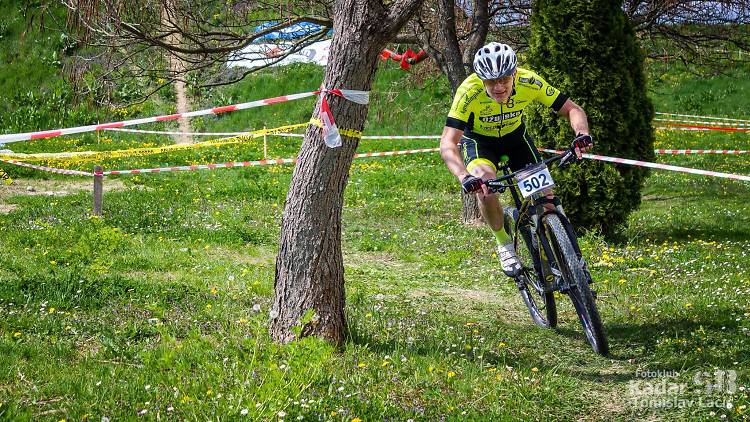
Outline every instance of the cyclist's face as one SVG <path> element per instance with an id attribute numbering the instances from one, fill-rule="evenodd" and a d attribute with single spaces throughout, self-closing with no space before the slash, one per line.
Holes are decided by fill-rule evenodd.
<path id="1" fill-rule="evenodd" d="M 488 94 L 492 99 L 499 103 L 505 103 L 510 97 L 512 93 L 515 74 L 515 71 L 514 74 L 503 78 L 483 80 L 483 83 Z"/>

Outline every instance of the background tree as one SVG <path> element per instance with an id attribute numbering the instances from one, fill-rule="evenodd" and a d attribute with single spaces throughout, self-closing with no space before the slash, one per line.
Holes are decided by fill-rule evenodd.
<path id="1" fill-rule="evenodd" d="M 583 107 L 587 114 L 598 154 L 652 161 L 654 158 L 653 146 L 654 138 L 651 122 L 654 114 L 653 107 L 647 97 L 643 67 L 644 56 L 637 41 L 635 34 L 622 9 L 622 0 L 538 0 L 534 4 L 531 20 L 532 37 L 528 56 L 532 68 Z M 602 162 L 587 161 L 555 176 L 558 186 L 556 192 L 562 199 L 567 213 L 577 227 L 598 229 L 607 235 L 613 235 L 626 220 L 630 212 L 640 204 L 643 182 L 648 173 L 645 169 L 629 166 L 616 167 Z M 530 131 L 537 142 L 561 148 L 569 146 L 574 135 L 567 120 L 536 107 L 528 117 Z"/>
<path id="2" fill-rule="evenodd" d="M 743 63 L 750 61 L 750 3 L 746 0 L 697 1 L 693 0 L 624 0 L 622 7 L 649 59 L 678 60 L 694 71 L 720 73 L 728 62 Z M 528 47 L 531 34 L 530 24 L 533 0 L 508 0 L 501 2 L 493 2 L 496 12 L 490 26 L 490 32 L 495 39 L 504 40 L 524 52 Z"/>
<path id="3" fill-rule="evenodd" d="M 485 42 L 490 25 L 490 21 L 499 9 L 499 3 L 486 0 L 457 1 L 451 0 L 439 0 L 434 3 L 424 5 L 411 23 L 409 30 L 420 45 L 437 64 L 442 72 L 447 78 L 454 94 L 461 83 L 472 71 L 473 55 Z M 467 224 L 478 224 L 483 222 L 475 194 L 462 194 L 462 221 Z M 451 101 L 452 97 L 445 100 Z"/>
<path id="4" fill-rule="evenodd" d="M 711 71 L 721 71 L 728 61 L 737 63 L 750 61 L 750 23 L 750 3 L 744 0 L 695 1 L 689 0 L 659 0 L 655 1 L 635 0 L 625 0 L 623 8 L 640 39 L 650 58 L 669 60 L 677 59 L 686 64 L 696 64 Z"/>
<path id="5" fill-rule="evenodd" d="M 251 73 L 274 64 L 311 43 L 326 37 L 332 25 L 329 15 L 332 5 L 330 0 L 303 0 L 287 2 L 282 5 L 275 1 L 171 0 L 152 1 L 146 0 L 62 0 L 69 12 L 65 26 L 75 29 L 78 37 L 75 43 L 83 48 L 77 57 L 78 65 L 86 71 L 99 67 L 98 85 L 92 88 L 109 94 L 124 85 L 148 85 L 150 90 L 133 98 L 133 102 L 143 101 L 163 88 L 192 74 L 196 86 L 209 87 L 234 83 Z M 226 62 L 244 59 L 236 53 L 270 34 L 302 22 L 308 22 L 320 25 L 320 29 L 290 42 L 265 65 L 241 71 L 227 71 Z M 260 29 L 259 25 L 275 22 Z"/>

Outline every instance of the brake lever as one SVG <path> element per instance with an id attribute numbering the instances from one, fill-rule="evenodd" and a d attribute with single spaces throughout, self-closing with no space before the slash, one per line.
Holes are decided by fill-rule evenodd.
<path id="1" fill-rule="evenodd" d="M 560 161 L 558 167 L 562 169 L 563 169 L 574 163 L 578 161 L 576 156 L 574 152 L 572 150 L 568 150 L 565 155 Z"/>
<path id="2" fill-rule="evenodd" d="M 489 187 L 490 192 L 495 193 L 500 193 L 500 194 L 504 193 L 507 188 L 506 186 L 497 186 L 495 187 Z"/>
<path id="3" fill-rule="evenodd" d="M 500 184 L 496 185 L 492 185 L 489 183 L 485 182 L 484 184 L 488 187 L 488 190 L 492 193 L 504 193 L 507 188 L 507 186 Z"/>

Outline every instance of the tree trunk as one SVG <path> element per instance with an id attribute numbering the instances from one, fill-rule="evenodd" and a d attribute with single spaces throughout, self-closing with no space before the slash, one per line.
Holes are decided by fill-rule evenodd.
<path id="1" fill-rule="evenodd" d="M 349 171 L 359 139 L 343 137 L 343 146 L 331 149 L 324 144 L 321 128 L 310 126 L 306 132 L 287 196 L 283 215 L 279 252 L 276 260 L 275 291 L 274 303 L 271 311 L 270 334 L 276 342 L 286 343 L 300 336 L 314 335 L 322 337 L 340 346 L 347 336 L 347 325 L 344 313 L 345 300 L 343 259 L 341 245 L 341 218 L 344 191 Z M 375 0 L 338 0 L 334 10 L 334 34 L 323 86 L 330 89 L 337 88 L 370 91 L 379 55 L 387 40 L 393 36 L 419 4 L 421 0 L 396 0 L 387 7 Z M 367 106 L 329 95 L 328 100 L 338 128 L 362 130 L 368 110 Z M 310 320 L 300 321 L 308 311 L 315 311 Z M 318 117 L 321 101 L 319 99 L 312 116 Z"/>
<path id="2" fill-rule="evenodd" d="M 481 225 L 484 221 L 479 208 L 479 204 L 476 195 L 472 193 L 468 194 L 461 193 L 462 203 L 462 211 L 461 220 L 463 224 L 470 225 Z"/>
<path id="3" fill-rule="evenodd" d="M 426 5 L 418 25 L 422 30 L 415 32 L 422 48 L 435 60 L 448 79 L 454 95 L 459 86 L 468 75 L 464 64 L 472 62 L 474 53 L 485 41 L 489 24 L 489 5 L 487 0 L 474 0 L 473 7 L 472 31 L 462 55 L 456 28 L 455 4 L 454 0 L 438 0 L 435 5 Z M 472 194 L 461 194 L 462 204 L 461 222 L 465 224 L 475 225 L 483 222 L 476 195 Z M 427 16 L 434 12 L 435 16 Z"/>
<path id="4" fill-rule="evenodd" d="M 187 96 L 185 79 L 186 75 L 185 68 L 185 64 L 179 56 L 171 52 L 167 52 L 170 71 L 174 79 L 173 86 L 175 90 L 176 98 L 176 112 L 182 114 L 190 111 L 190 104 Z M 162 9 L 161 23 L 166 27 L 174 27 L 176 9 L 174 4 L 174 0 L 167 0 Z M 187 144 L 192 143 L 192 137 L 185 134 L 191 132 L 191 127 L 188 119 L 184 118 L 179 118 L 179 129 L 182 134 L 174 137 L 177 144 Z M 167 44 L 175 46 L 179 46 L 182 41 L 178 31 L 167 37 Z"/>

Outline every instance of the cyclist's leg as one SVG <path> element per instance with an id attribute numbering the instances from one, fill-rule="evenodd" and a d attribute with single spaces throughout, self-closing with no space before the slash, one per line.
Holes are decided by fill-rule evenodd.
<path id="1" fill-rule="evenodd" d="M 504 273 L 511 277 L 515 277 L 522 268 L 514 250 L 512 238 L 505 230 L 503 224 L 503 213 L 498 196 L 492 193 L 486 194 L 482 191 L 478 191 L 477 196 L 481 212 L 486 222 L 496 237 L 498 257 Z M 463 137 L 461 144 L 461 148 L 467 169 L 471 174 L 484 180 L 496 178 L 498 157 L 497 152 L 497 142 L 478 142 L 472 138 Z"/>
<path id="2" fill-rule="evenodd" d="M 484 180 L 495 179 L 497 170 L 496 166 L 497 158 L 493 150 L 485 143 L 479 142 L 471 138 L 464 136 L 459 146 L 467 169 L 471 174 Z M 480 211 L 485 221 L 493 232 L 503 229 L 503 215 L 498 198 L 494 193 L 486 194 L 481 190 L 476 193 L 479 203 Z"/>

